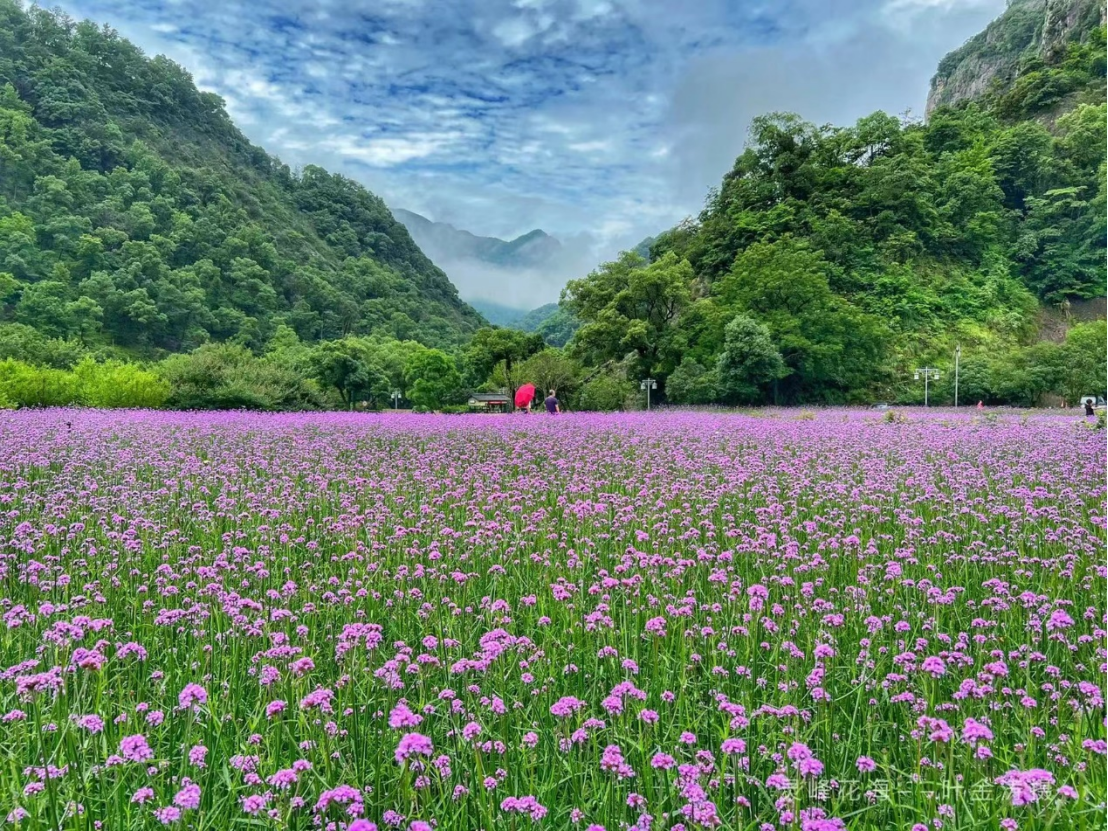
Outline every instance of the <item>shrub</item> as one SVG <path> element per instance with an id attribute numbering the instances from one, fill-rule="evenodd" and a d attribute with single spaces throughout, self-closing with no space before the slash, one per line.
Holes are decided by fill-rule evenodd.
<path id="1" fill-rule="evenodd" d="M 320 408 L 322 398 L 317 388 L 294 369 L 273 360 L 258 358 L 245 347 L 229 344 L 208 344 L 189 353 L 171 356 L 157 365 L 157 372 L 171 387 L 167 403 L 177 409 L 200 409 L 209 410 L 240 409 L 285 411 Z"/>
<path id="2" fill-rule="evenodd" d="M 159 408 L 165 403 L 171 392 L 169 384 L 157 375 L 136 365 L 113 361 L 98 363 L 87 357 L 79 363 L 73 371 L 76 381 L 77 401 L 90 407 L 107 408 Z"/>
<path id="3" fill-rule="evenodd" d="M 170 393 L 169 385 L 155 374 L 136 365 L 116 361 L 99 363 L 86 356 L 72 371 L 32 365 L 11 359 L 0 361 L 0 406 L 37 407 L 64 406 L 79 404 L 102 408 L 157 408 L 164 404 Z"/>
<path id="4" fill-rule="evenodd" d="M 38 407 L 65 406 L 77 402 L 77 387 L 75 373 L 47 367 L 37 367 L 11 359 L 0 361 L 0 396 L 14 407 Z"/>

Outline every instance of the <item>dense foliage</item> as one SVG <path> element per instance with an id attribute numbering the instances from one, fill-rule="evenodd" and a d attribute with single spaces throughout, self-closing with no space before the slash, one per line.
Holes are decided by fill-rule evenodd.
<path id="1" fill-rule="evenodd" d="M 197 91 L 186 71 L 162 57 L 150 59 L 111 30 L 32 7 L 23 12 L 13 0 L 0 0 L 0 321 L 23 323 L 51 337 L 79 342 L 89 349 L 150 357 L 162 351 L 185 351 L 211 341 L 233 341 L 259 351 L 282 322 L 307 341 L 374 332 L 446 346 L 460 343 L 482 323 L 479 316 L 459 300 L 452 284 L 419 250 L 382 201 L 352 181 L 312 166 L 297 174 L 247 141 L 230 121 L 218 96 Z"/>
<path id="2" fill-rule="evenodd" d="M 987 400 L 1033 402 L 1043 393 L 1072 394 L 1072 385 L 1039 360 L 1087 348 L 1080 362 L 1100 367 L 1086 381 L 1097 394 L 1104 391 L 1104 341 L 1086 338 L 1028 348 L 1037 338 L 1040 310 L 1105 295 L 1105 169 L 1104 27 L 1049 59 L 1028 61 L 1009 88 L 996 87 L 983 99 L 937 110 L 925 125 L 876 113 L 848 128 L 818 127 L 789 114 L 756 118 L 748 145 L 698 218 L 655 238 L 649 263 L 632 252 L 567 286 L 561 306 L 582 321 L 572 344 L 587 359 L 634 357 L 632 373 L 678 380 L 670 401 L 696 403 L 758 400 L 837 402 L 882 397 L 913 401 L 923 390 L 911 382 L 913 368 L 925 364 L 949 369 L 958 343 L 972 365 L 990 366 Z M 785 367 L 737 388 L 714 377 L 725 354 L 725 332 L 739 315 L 764 326 Z M 1064 94 L 1048 96 L 1041 89 L 1061 85 L 1074 108 L 1060 114 L 1055 107 Z"/>

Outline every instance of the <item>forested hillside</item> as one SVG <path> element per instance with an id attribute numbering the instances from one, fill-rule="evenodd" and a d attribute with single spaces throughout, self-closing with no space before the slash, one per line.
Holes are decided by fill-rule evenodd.
<path id="1" fill-rule="evenodd" d="M 1105 293 L 1105 29 L 1098 26 L 1070 33 L 1062 48 L 1029 54 L 1009 80 L 952 107 L 938 107 L 926 123 L 906 122 L 878 112 L 849 127 L 816 126 L 791 113 L 756 118 L 748 145 L 698 218 L 659 236 L 651 246 L 651 264 L 632 253 L 567 287 L 562 305 L 584 322 L 574 341 L 582 355 L 594 363 L 631 354 L 630 374 L 664 379 L 671 402 L 909 400 L 922 393 L 913 371 L 922 364 L 950 369 L 956 344 L 963 347 L 964 396 L 999 401 L 1034 401 L 1046 392 L 1075 395 L 1083 383 L 1103 390 L 1104 364 L 1082 363 L 1072 351 L 1099 338 L 1086 327 L 1066 347 L 1036 343 L 1042 311 Z M 1087 371 L 1082 380 L 1061 377 L 1080 363 Z"/>
<path id="2" fill-rule="evenodd" d="M 209 341 L 234 341 L 259 350 L 283 322 L 305 342 L 373 332 L 447 346 L 464 342 L 483 320 L 461 301 L 447 277 L 426 258 L 381 200 L 356 183 L 313 166 L 296 173 L 248 141 L 231 122 L 218 96 L 197 90 L 186 71 L 163 57 L 150 59 L 111 30 L 32 7 L 24 11 L 12 0 L 0 0 L 0 323 L 5 343 L 44 335 L 90 349 L 146 357 L 189 350 Z"/>

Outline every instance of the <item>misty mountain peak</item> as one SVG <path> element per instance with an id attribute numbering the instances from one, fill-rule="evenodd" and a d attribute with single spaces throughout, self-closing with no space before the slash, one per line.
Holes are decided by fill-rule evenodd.
<path id="1" fill-rule="evenodd" d="M 469 301 L 486 300 L 522 313 L 538 305 L 556 300 L 559 292 L 567 279 L 582 276 L 591 266 L 590 253 L 567 245 L 538 227 L 509 240 L 477 235 L 444 222 L 437 222 L 414 212 L 392 208 L 393 217 L 406 227 L 419 248 L 437 265 L 447 273 L 463 298 Z"/>

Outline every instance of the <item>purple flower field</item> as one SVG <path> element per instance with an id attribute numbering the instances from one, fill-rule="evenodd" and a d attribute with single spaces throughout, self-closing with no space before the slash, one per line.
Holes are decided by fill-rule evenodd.
<path id="1" fill-rule="evenodd" d="M 903 424 L 863 411 L 768 411 L 758 416 L 667 413 L 544 417 L 199 414 L 57 410 L 0 414 L 0 818 L 22 829 L 494 829 L 803 829 L 1103 829 L 1106 820 L 1105 437 L 1071 418 L 911 412 Z"/>

